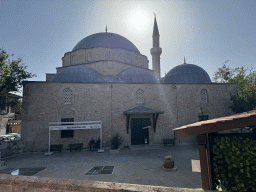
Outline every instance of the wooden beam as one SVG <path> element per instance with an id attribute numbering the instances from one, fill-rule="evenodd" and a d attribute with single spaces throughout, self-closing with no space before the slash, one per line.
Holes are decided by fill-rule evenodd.
<path id="1" fill-rule="evenodd" d="M 129 133 L 129 125 L 130 115 L 128 113 L 126 116 L 126 123 L 127 133 Z"/>
<path id="2" fill-rule="evenodd" d="M 210 188 L 208 189 L 213 190 L 213 186 L 212 175 L 212 167 L 211 156 L 210 145 L 210 141 L 209 134 L 206 134 L 206 138 L 207 144 L 206 142 L 207 151 L 207 155 L 206 153 L 207 157 L 207 162 L 208 174 L 209 186 Z"/>
<path id="3" fill-rule="evenodd" d="M 228 119 L 221 121 L 217 121 L 211 120 L 207 121 L 184 126 L 181 128 L 177 128 L 173 130 L 175 133 L 175 139 L 183 137 L 193 136 L 201 134 L 205 134 L 209 133 L 222 131 L 225 130 L 230 130 L 230 129 L 246 127 L 252 125 L 256 125 L 256 115 L 254 115 L 247 117 L 243 117 L 231 119 L 228 120 Z"/>
<path id="4" fill-rule="evenodd" d="M 153 114 L 153 124 L 154 132 L 156 132 L 156 127 L 157 121 L 159 114 Z"/>
<path id="5" fill-rule="evenodd" d="M 200 160 L 201 172 L 202 188 L 205 190 L 211 190 L 213 189 L 212 180 L 211 166 L 210 155 L 209 140 L 208 136 L 204 134 L 205 135 L 197 135 L 197 142 L 199 146 L 199 152 Z"/>

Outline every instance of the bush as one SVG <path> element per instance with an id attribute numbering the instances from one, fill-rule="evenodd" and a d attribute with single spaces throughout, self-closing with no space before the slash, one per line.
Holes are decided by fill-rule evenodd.
<path id="1" fill-rule="evenodd" d="M 123 140 L 122 136 L 121 136 L 117 133 L 112 137 L 111 142 L 111 149 L 118 149 L 118 147 L 122 144 Z"/>
<path id="2" fill-rule="evenodd" d="M 256 141 L 248 138 L 244 139 L 241 137 L 237 138 L 235 137 L 231 139 L 228 137 L 223 137 L 219 138 L 214 138 L 214 150 L 213 165 L 215 177 L 213 178 L 215 187 L 217 188 L 221 181 L 222 189 L 230 191 L 256 191 L 256 180 L 255 182 L 256 174 Z"/>

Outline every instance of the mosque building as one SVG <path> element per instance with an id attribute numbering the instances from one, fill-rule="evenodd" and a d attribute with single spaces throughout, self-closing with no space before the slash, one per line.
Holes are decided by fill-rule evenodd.
<path id="1" fill-rule="evenodd" d="M 104 148 L 110 146 L 111 137 L 117 133 L 123 137 L 123 146 L 146 144 L 153 145 L 162 143 L 163 139 L 173 137 L 173 129 L 188 124 L 207 119 L 211 119 L 231 114 L 230 105 L 230 94 L 235 94 L 236 88 L 234 84 L 218 83 L 213 83 L 206 71 L 197 65 L 184 63 L 176 66 L 163 77 L 160 76 L 160 57 L 162 50 L 160 43 L 158 25 L 155 17 L 153 31 L 153 46 L 150 50 L 152 57 L 153 70 L 149 69 L 149 62 L 147 57 L 141 53 L 132 42 L 118 34 L 106 32 L 93 34 L 83 39 L 75 45 L 72 51 L 65 53 L 62 59 L 62 67 L 57 67 L 57 74 L 46 74 L 46 81 L 42 82 L 36 81 L 25 81 L 23 89 L 22 123 L 21 136 L 25 141 L 27 151 L 45 151 L 48 147 L 50 122 L 65 122 L 102 121 L 102 140 Z M 91 139 L 96 139 L 100 136 L 98 129 L 92 130 L 81 129 L 77 130 L 71 130 L 51 131 L 51 144 L 63 144 L 66 150 L 70 143 L 82 143 L 86 148 Z M 178 143 L 195 143 L 194 137 L 180 139 Z"/>

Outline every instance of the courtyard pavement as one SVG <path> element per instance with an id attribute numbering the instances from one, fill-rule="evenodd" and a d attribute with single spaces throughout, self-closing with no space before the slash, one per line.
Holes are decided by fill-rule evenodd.
<path id="1" fill-rule="evenodd" d="M 69 152 L 70 151 L 57 152 L 50 156 L 44 156 L 44 153 L 25 153 L 18 156 L 1 159 L 5 161 L 6 168 L 47 167 L 33 176 L 56 178 L 80 180 L 87 180 L 136 184 L 184 188 L 202 188 L 201 181 L 201 172 L 192 172 L 191 160 L 194 159 L 199 160 L 199 151 L 197 145 L 181 145 L 177 146 L 161 146 L 143 147 L 143 146 L 128 148 L 122 148 L 119 153 L 115 154 L 109 153 L 110 149 L 106 148 L 104 153 L 92 152 L 86 149 Z M 114 166 L 113 174 L 84 175 L 95 166 Z M 172 156 L 175 164 L 179 169 L 175 172 L 171 172 L 162 170 L 161 167 L 163 165 L 165 156 Z"/>

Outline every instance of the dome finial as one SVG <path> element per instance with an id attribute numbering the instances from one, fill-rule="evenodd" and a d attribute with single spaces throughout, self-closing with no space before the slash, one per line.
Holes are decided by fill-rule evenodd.
<path id="1" fill-rule="evenodd" d="M 107 34 L 107 24 L 106 26 L 106 29 L 105 30 Z"/>
<path id="2" fill-rule="evenodd" d="M 186 62 L 185 56 L 184 59 L 184 64 L 188 64 Z"/>

